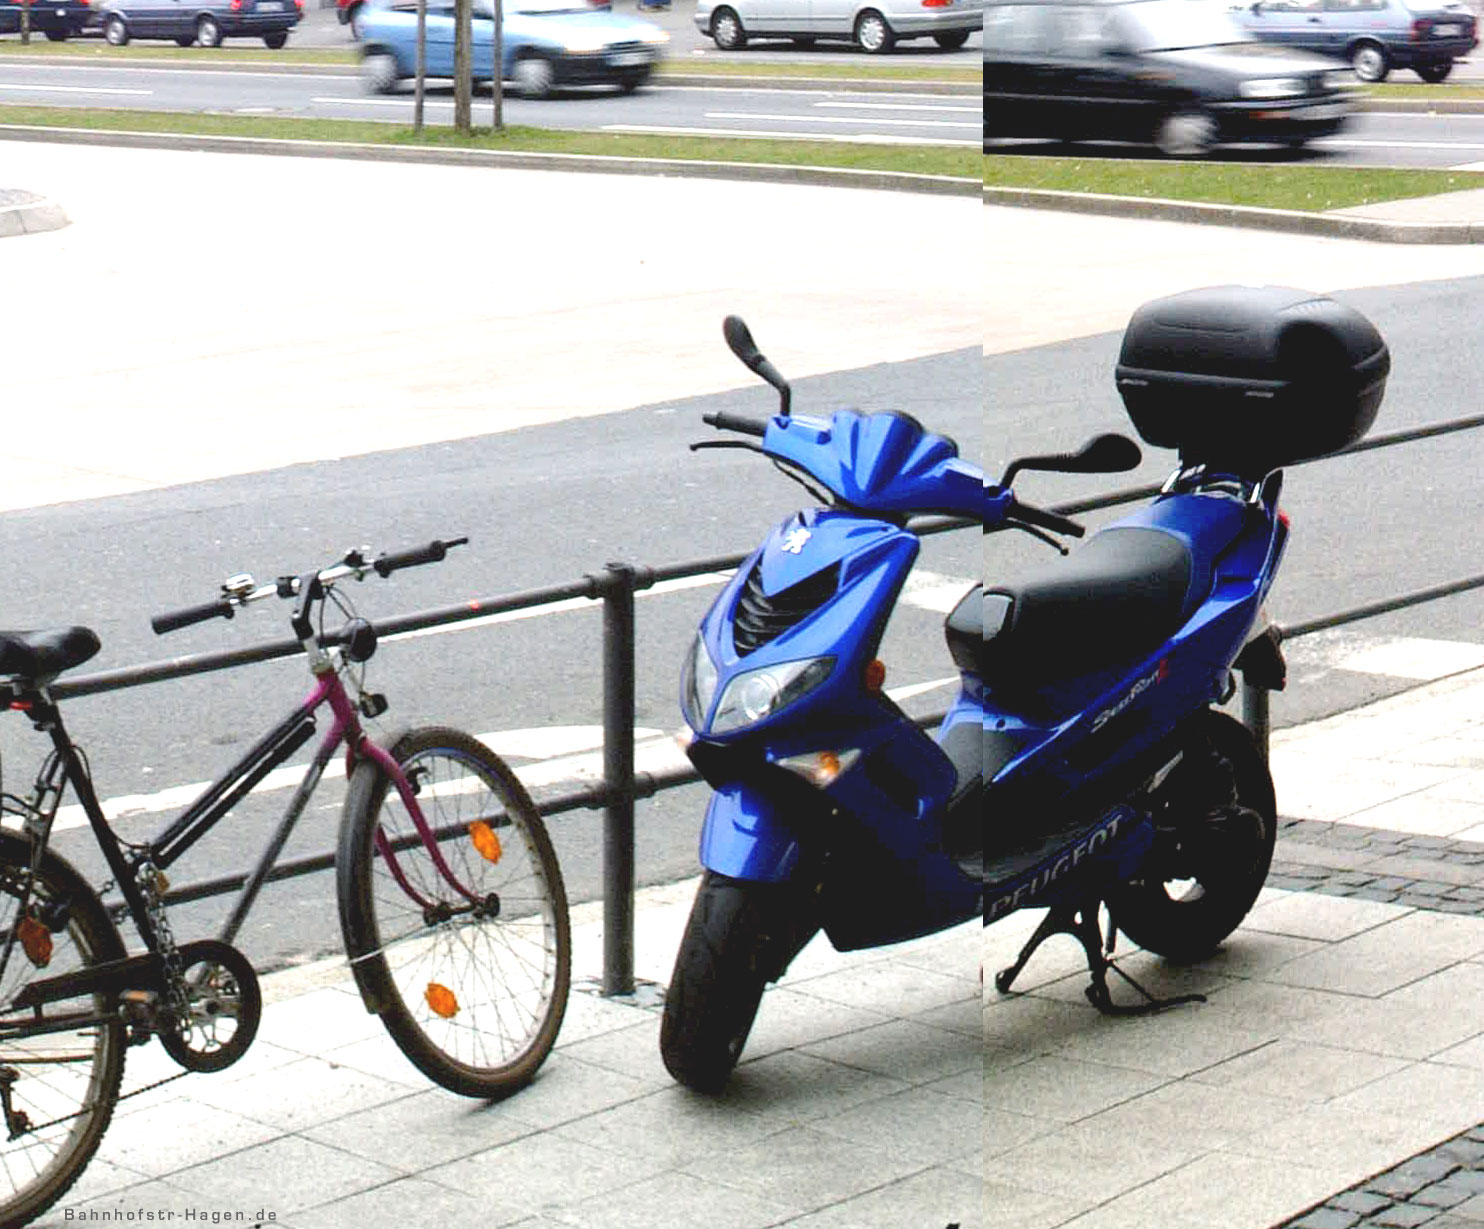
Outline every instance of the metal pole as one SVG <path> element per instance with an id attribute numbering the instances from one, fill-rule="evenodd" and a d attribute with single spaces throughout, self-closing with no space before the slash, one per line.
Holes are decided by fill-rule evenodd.
<path id="1" fill-rule="evenodd" d="M 414 132 L 422 133 L 424 125 L 424 108 L 426 73 L 426 24 L 427 0 L 418 0 L 417 7 L 416 56 L 414 111 Z"/>
<path id="2" fill-rule="evenodd" d="M 624 563 L 608 563 L 605 575 L 595 578 L 603 589 L 604 677 L 604 771 L 607 796 L 604 831 L 604 995 L 631 994 L 634 989 L 634 795 L 635 667 L 634 568 Z"/>
<path id="3" fill-rule="evenodd" d="M 1241 689 L 1243 722 L 1252 734 L 1264 763 L 1269 761 L 1270 715 L 1270 692 L 1265 688 L 1249 683 L 1244 678 Z"/>

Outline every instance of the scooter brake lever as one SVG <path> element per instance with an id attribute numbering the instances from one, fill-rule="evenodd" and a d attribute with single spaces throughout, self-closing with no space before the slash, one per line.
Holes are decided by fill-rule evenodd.
<path id="1" fill-rule="evenodd" d="M 711 440 L 691 443 L 688 448 L 692 451 L 715 449 L 740 449 L 766 455 L 764 449 L 759 446 L 746 441 L 734 440 Z"/>
<path id="2" fill-rule="evenodd" d="M 1022 530 L 1057 550 L 1062 556 L 1066 556 L 1070 553 L 1068 548 L 1062 543 L 1050 535 L 1035 527 L 1013 521 L 1008 524 L 1014 528 Z"/>

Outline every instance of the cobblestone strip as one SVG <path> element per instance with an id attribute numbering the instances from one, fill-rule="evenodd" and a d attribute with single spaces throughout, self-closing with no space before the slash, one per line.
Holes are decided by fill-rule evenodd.
<path id="1" fill-rule="evenodd" d="M 1433 1229 L 1480 1229 L 1484 1224 L 1484 1124 L 1480 1124 L 1435 1147 L 1334 1196 L 1305 1213 L 1281 1224 L 1277 1229 L 1408 1229 L 1421 1225 Z"/>
<path id="2" fill-rule="evenodd" d="M 1439 837 L 1423 836 L 1338 823 L 1280 819 L 1277 848 L 1267 886 L 1294 891 L 1309 891 L 1395 903 L 1428 910 L 1484 916 L 1484 844 Z"/>

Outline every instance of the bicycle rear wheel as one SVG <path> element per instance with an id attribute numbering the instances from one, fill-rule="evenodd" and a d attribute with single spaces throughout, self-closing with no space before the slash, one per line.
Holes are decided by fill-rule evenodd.
<path id="1" fill-rule="evenodd" d="M 437 847 L 455 883 L 439 872 L 391 778 L 369 759 L 357 766 L 347 792 L 337 859 L 337 886 L 344 942 L 363 998 L 411 1062 L 437 1084 L 464 1095 L 496 1100 L 528 1084 L 553 1047 L 565 1009 L 570 980 L 570 932 L 564 887 L 552 845 L 533 803 L 513 772 L 481 742 L 452 729 L 426 728 L 403 733 L 388 750 L 406 775 L 427 825 L 441 838 Z"/>
<path id="2" fill-rule="evenodd" d="M 27 985 L 125 955 L 122 940 L 95 893 L 63 859 L 47 851 L 36 874 L 30 871 L 30 843 L 11 834 L 0 835 L 0 1034 L 0 1090 L 8 1086 L 9 1113 L 0 1123 L 0 1226 L 20 1226 L 42 1214 L 73 1185 L 94 1154 L 111 1119 L 121 1083 L 126 1043 L 126 1031 L 114 1005 L 101 995 L 82 994 L 35 1009 L 11 1006 Z"/>

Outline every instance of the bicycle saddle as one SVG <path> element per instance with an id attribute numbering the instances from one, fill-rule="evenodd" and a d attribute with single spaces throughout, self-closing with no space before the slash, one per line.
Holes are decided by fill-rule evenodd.
<path id="1" fill-rule="evenodd" d="M 91 629 L 79 626 L 31 631 L 0 631 L 0 675 L 17 677 L 30 682 L 47 680 L 92 658 L 101 647 L 98 637 Z"/>

